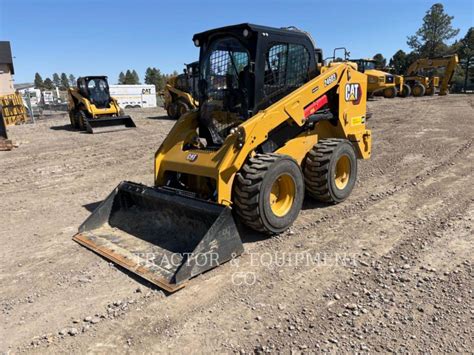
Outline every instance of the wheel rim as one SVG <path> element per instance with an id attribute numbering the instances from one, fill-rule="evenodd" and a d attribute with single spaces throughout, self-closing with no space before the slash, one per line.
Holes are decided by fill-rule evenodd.
<path id="1" fill-rule="evenodd" d="M 336 164 L 335 175 L 335 184 L 337 188 L 341 190 L 345 188 L 348 184 L 350 177 L 350 173 L 351 165 L 349 157 L 344 155 L 340 157 Z"/>
<path id="2" fill-rule="evenodd" d="M 278 177 L 273 184 L 271 189 L 270 198 L 270 204 L 272 211 L 276 216 L 281 217 L 285 216 L 289 211 L 293 204 L 296 192 L 296 186 L 293 178 L 290 175 L 284 174 Z"/>
<path id="3" fill-rule="evenodd" d="M 421 88 L 419 86 L 415 86 L 413 89 L 413 92 L 414 96 L 420 96 L 421 94 Z"/>
<path id="4" fill-rule="evenodd" d="M 182 115 L 186 113 L 187 111 L 186 107 L 183 105 L 181 105 L 179 109 L 179 114 Z"/>

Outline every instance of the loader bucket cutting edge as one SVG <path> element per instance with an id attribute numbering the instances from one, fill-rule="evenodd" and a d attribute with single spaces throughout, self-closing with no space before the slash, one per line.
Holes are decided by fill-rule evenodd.
<path id="1" fill-rule="evenodd" d="M 126 115 L 128 116 L 109 117 L 105 118 L 101 118 L 87 119 L 86 122 L 86 131 L 89 133 L 94 133 L 94 128 L 99 128 L 117 126 L 123 126 L 127 128 L 135 128 L 136 126 L 134 122 L 131 117 L 132 116 Z"/>
<path id="2" fill-rule="evenodd" d="M 162 288 L 169 292 L 173 292 L 183 287 L 186 281 L 225 262 L 242 253 L 244 249 L 237 226 L 234 221 L 230 207 L 225 206 L 180 195 L 161 188 L 152 188 L 129 182 L 122 182 L 96 209 L 80 227 L 73 239 L 80 244 Z"/>

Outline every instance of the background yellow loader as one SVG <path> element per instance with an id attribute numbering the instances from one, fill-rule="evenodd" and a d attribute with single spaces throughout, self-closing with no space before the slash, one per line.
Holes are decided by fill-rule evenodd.
<path id="1" fill-rule="evenodd" d="M 405 97 L 410 94 L 410 88 L 404 82 L 403 77 L 394 75 L 376 68 L 376 61 L 372 59 L 352 59 L 349 61 L 357 63 L 359 71 L 367 75 L 368 79 L 368 83 L 367 88 L 369 97 L 379 93 L 386 98 L 393 98 L 397 96 Z"/>
<path id="2" fill-rule="evenodd" d="M 173 119 L 177 119 L 182 115 L 189 111 L 198 108 L 197 91 L 197 85 L 199 74 L 199 62 L 192 62 L 194 63 L 187 64 L 184 73 L 170 78 L 166 85 L 164 93 L 164 107 L 169 117 Z"/>
<path id="3" fill-rule="evenodd" d="M 92 133 L 94 133 L 94 129 L 103 127 L 120 126 L 131 128 L 136 126 L 131 117 L 123 114 L 116 100 L 110 96 L 108 81 L 106 76 L 88 76 L 86 77 L 81 77 L 77 79 L 77 87 L 68 89 L 68 107 L 70 120 L 72 127 Z"/>
<path id="4" fill-rule="evenodd" d="M 74 238 L 77 242 L 171 292 L 183 287 L 188 279 L 227 261 L 243 252 L 242 237 L 251 230 L 270 235 L 279 233 L 291 226 L 300 212 L 305 196 L 327 203 L 339 203 L 348 198 L 357 180 L 357 159 L 369 159 L 371 154 L 371 132 L 365 127 L 367 76 L 357 71 L 351 62 L 331 63 L 322 70 L 319 61 L 320 53 L 307 33 L 293 28 L 280 29 L 248 24 L 241 24 L 211 30 L 194 35 L 193 43 L 200 48 L 199 69 L 199 109 L 181 116 L 155 154 L 155 187 L 150 187 L 130 182 L 122 182 L 80 227 Z"/>
<path id="5" fill-rule="evenodd" d="M 417 97 L 427 95 L 433 95 L 438 91 L 439 96 L 448 94 L 452 78 L 459 60 L 457 54 L 452 55 L 436 58 L 422 58 L 417 60 L 410 65 L 407 70 L 407 73 L 404 77 L 405 82 L 410 85 L 413 96 Z"/>

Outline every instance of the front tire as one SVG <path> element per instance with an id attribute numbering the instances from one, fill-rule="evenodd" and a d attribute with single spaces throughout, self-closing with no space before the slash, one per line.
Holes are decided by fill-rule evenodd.
<path id="1" fill-rule="evenodd" d="M 345 200 L 350 194 L 355 184 L 357 175 L 357 161 L 353 145 L 347 139 L 321 139 L 312 149 L 307 155 L 305 163 L 304 173 L 306 188 L 310 196 L 320 201 L 331 203 L 339 203 Z"/>
<path id="2" fill-rule="evenodd" d="M 183 101 L 182 102 L 181 100 L 177 102 L 178 118 L 185 114 L 190 110 L 188 105 Z"/>
<path id="3" fill-rule="evenodd" d="M 79 126 L 76 119 L 77 114 L 73 111 L 71 111 L 70 110 L 69 115 L 71 126 L 74 129 L 78 129 L 79 127 Z"/>
<path id="4" fill-rule="evenodd" d="M 76 116 L 76 122 L 78 125 L 78 129 L 82 131 L 85 131 L 87 126 L 86 124 L 87 118 L 85 112 L 81 110 L 78 110 Z"/>
<path id="5" fill-rule="evenodd" d="M 171 102 L 173 103 L 170 103 L 167 109 L 167 113 L 170 118 L 174 120 L 177 120 L 179 117 L 179 113 L 178 109 L 177 104 L 176 102 Z"/>
<path id="6" fill-rule="evenodd" d="M 394 87 L 389 87 L 383 90 L 383 96 L 386 98 L 395 98 L 397 95 L 397 91 L 396 87 L 392 86 Z"/>
<path id="7" fill-rule="evenodd" d="M 234 209 L 243 223 L 254 230 L 268 234 L 274 234 L 281 233 L 292 225 L 300 212 L 304 198 L 304 184 L 302 172 L 297 162 L 289 156 L 272 153 L 268 154 L 259 154 L 249 159 L 236 176 L 233 193 Z"/>

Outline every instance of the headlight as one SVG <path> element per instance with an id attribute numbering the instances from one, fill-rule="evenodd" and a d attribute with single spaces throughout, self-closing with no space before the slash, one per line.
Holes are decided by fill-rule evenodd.
<path id="1" fill-rule="evenodd" d="M 386 75 L 385 79 L 386 81 L 386 83 L 394 83 L 394 76 L 390 75 Z"/>
<path id="2" fill-rule="evenodd" d="M 249 36 L 249 32 L 248 29 L 244 29 L 243 31 L 243 35 L 244 37 L 248 37 Z"/>
<path id="3" fill-rule="evenodd" d="M 198 39 L 197 38 L 194 42 L 194 45 L 197 47 L 199 47 L 200 43 Z"/>

